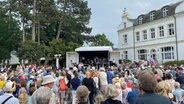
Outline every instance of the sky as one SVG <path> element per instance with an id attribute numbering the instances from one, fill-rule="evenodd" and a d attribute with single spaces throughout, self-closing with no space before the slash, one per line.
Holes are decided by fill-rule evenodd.
<path id="1" fill-rule="evenodd" d="M 152 10 L 158 9 L 163 7 L 163 6 L 177 2 L 181 1 L 183 0 L 87 0 L 88 2 L 88 7 L 92 9 L 91 10 L 92 13 L 89 26 L 93 28 L 92 29 L 91 35 L 94 35 L 104 33 L 108 39 L 112 42 L 113 42 L 115 48 L 118 48 L 118 36 L 117 29 L 118 25 L 121 23 L 122 17 L 121 19 L 123 12 L 124 8 L 126 8 L 128 12 L 129 16 L 129 17 L 133 18 L 133 19 L 138 17 L 139 15 L 150 12 Z"/>

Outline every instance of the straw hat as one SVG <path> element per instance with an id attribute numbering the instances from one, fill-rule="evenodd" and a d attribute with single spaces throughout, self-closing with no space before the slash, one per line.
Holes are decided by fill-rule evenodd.
<path id="1" fill-rule="evenodd" d="M 106 68 L 102 67 L 101 66 L 100 71 L 105 71 L 105 69 Z"/>
<path id="2" fill-rule="evenodd" d="M 6 83 L 3 89 L 5 92 L 11 92 L 15 91 L 16 87 L 14 83 L 10 81 Z"/>
<path id="3" fill-rule="evenodd" d="M 54 82 L 54 77 L 51 75 L 46 75 L 48 76 L 44 76 L 43 79 L 42 85 L 46 85 L 46 84 Z"/>

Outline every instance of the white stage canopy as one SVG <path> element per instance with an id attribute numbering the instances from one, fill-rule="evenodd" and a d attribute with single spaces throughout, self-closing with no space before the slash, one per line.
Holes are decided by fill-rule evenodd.
<path id="1" fill-rule="evenodd" d="M 75 49 L 76 52 L 80 52 L 89 51 L 112 51 L 112 47 L 110 46 L 93 46 L 91 47 L 80 47 Z"/>

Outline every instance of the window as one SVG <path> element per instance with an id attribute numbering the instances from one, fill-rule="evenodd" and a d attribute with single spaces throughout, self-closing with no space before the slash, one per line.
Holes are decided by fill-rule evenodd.
<path id="1" fill-rule="evenodd" d="M 143 40 L 147 40 L 147 31 L 145 29 L 143 32 Z"/>
<path id="2" fill-rule="evenodd" d="M 164 28 L 165 27 L 161 26 L 160 25 L 159 30 L 160 37 L 164 37 Z"/>
<path id="3" fill-rule="evenodd" d="M 126 22 L 124 22 L 124 28 L 128 27 L 126 26 Z"/>
<path id="4" fill-rule="evenodd" d="M 151 37 L 153 40 L 155 37 L 155 29 L 153 28 L 150 29 Z"/>
<path id="5" fill-rule="evenodd" d="M 127 43 L 127 35 L 123 35 L 123 43 Z"/>
<path id="6" fill-rule="evenodd" d="M 169 23 L 168 28 L 169 35 L 174 35 L 174 24 L 170 24 Z"/>
<path id="7" fill-rule="evenodd" d="M 128 59 L 128 51 L 123 51 L 123 59 Z"/>
<path id="8" fill-rule="evenodd" d="M 136 32 L 136 41 L 139 42 L 140 40 L 140 36 L 139 32 Z"/>
<path id="9" fill-rule="evenodd" d="M 151 58 L 156 59 L 156 51 L 157 50 L 153 49 L 151 51 Z"/>
<path id="10" fill-rule="evenodd" d="M 138 60 L 146 60 L 147 58 L 147 50 L 143 49 L 139 50 L 138 51 Z"/>
<path id="11" fill-rule="evenodd" d="M 169 16 L 168 15 L 168 7 L 164 7 L 166 8 L 163 8 L 163 17 Z"/>
<path id="12" fill-rule="evenodd" d="M 165 60 L 166 59 L 167 60 L 174 59 L 174 48 L 172 47 L 163 47 L 162 49 L 161 47 L 162 55 L 162 59 Z"/>
<path id="13" fill-rule="evenodd" d="M 154 20 L 155 12 L 151 12 L 150 15 L 150 21 L 153 21 Z"/>
<path id="14" fill-rule="evenodd" d="M 143 16 L 140 16 L 139 19 L 139 24 L 142 24 Z"/>

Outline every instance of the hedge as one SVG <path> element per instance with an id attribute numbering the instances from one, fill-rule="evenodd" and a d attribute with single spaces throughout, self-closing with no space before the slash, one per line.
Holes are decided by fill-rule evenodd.
<path id="1" fill-rule="evenodd" d="M 179 66 L 183 64 L 184 66 L 184 60 L 176 61 L 177 60 L 173 61 L 169 61 L 162 64 L 165 66 L 171 65 L 175 65 Z"/>

